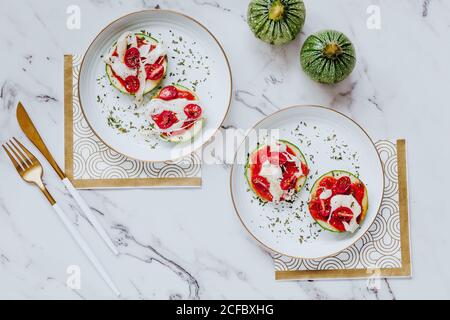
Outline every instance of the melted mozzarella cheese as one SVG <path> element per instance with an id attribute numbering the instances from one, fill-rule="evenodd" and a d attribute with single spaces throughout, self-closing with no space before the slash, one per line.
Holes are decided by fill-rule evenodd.
<path id="1" fill-rule="evenodd" d="M 137 72 L 136 69 L 130 68 L 124 64 L 122 60 L 120 60 L 120 58 L 116 56 L 110 56 L 106 62 L 120 78 L 125 79 L 129 76 L 135 76 Z"/>
<path id="2" fill-rule="evenodd" d="M 282 197 L 284 192 L 281 188 L 280 183 L 282 179 L 282 171 L 280 166 L 271 163 L 267 159 L 262 165 L 259 175 L 267 179 L 269 183 L 269 190 L 273 198 L 273 201 L 276 202 L 280 201 L 281 197 Z"/>
<path id="3" fill-rule="evenodd" d="M 144 45 L 139 48 L 140 56 L 143 58 L 142 61 L 143 64 L 152 64 L 156 62 L 159 58 L 159 57 L 164 56 L 167 54 L 165 47 L 161 44 L 157 44 L 155 48 L 154 49 L 150 51 L 151 47 L 151 44 L 147 44 L 145 45 Z"/>
<path id="4" fill-rule="evenodd" d="M 332 190 L 328 189 L 325 189 L 324 187 L 324 189 L 320 195 L 319 198 L 324 200 L 330 198 L 332 195 Z"/>
<path id="5" fill-rule="evenodd" d="M 132 33 L 128 31 L 122 34 L 117 41 L 116 47 L 117 49 L 118 56 L 121 62 L 122 61 L 123 61 L 127 48 L 128 44 L 132 42 Z"/>
<path id="6" fill-rule="evenodd" d="M 362 210 L 360 205 L 355 198 L 351 195 L 334 195 L 330 200 L 331 209 L 331 213 L 329 219 L 330 219 L 334 211 L 340 207 L 344 207 L 348 208 L 352 211 L 353 215 L 352 220 L 351 218 L 350 224 L 344 221 L 343 223 L 346 231 L 352 232 L 352 233 L 356 230 L 358 226 L 357 219 L 360 214 Z"/>

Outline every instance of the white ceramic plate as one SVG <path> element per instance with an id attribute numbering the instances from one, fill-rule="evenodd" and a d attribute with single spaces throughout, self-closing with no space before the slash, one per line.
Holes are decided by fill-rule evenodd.
<path id="1" fill-rule="evenodd" d="M 226 116 L 231 99 L 232 85 L 231 73 L 225 53 L 215 37 L 203 26 L 191 18 L 176 12 L 164 10 L 146 10 L 127 15 L 113 22 L 100 32 L 87 50 L 81 66 L 79 78 L 79 95 L 83 112 L 91 128 L 104 143 L 116 151 L 132 158 L 145 161 L 162 161 L 178 159 L 189 154 L 203 145 L 218 129 Z M 157 135 L 149 136 L 141 134 L 142 117 L 135 114 L 133 97 L 120 92 L 110 85 L 105 73 L 105 64 L 102 57 L 124 31 L 148 31 L 156 39 L 163 42 L 168 52 L 168 68 L 166 78 L 161 85 L 177 83 L 191 89 L 195 88 L 203 108 L 203 115 L 206 119 L 202 132 L 191 143 L 175 144 L 162 141 Z M 147 94 L 147 102 L 152 94 Z"/>
<path id="2" fill-rule="evenodd" d="M 238 216 L 250 234 L 264 246 L 274 252 L 297 258 L 312 259 L 324 257 L 340 252 L 350 246 L 365 233 L 373 222 L 380 207 L 384 188 L 384 178 L 381 160 L 372 141 L 360 126 L 344 115 L 328 108 L 313 106 L 297 106 L 284 109 L 269 116 L 257 124 L 238 149 L 231 173 L 231 195 Z M 244 169 L 248 154 L 254 150 L 257 142 L 264 143 L 269 136 L 290 141 L 299 147 L 307 159 L 310 171 L 306 184 L 293 203 L 268 204 L 262 205 L 250 190 L 244 174 Z M 369 206 L 366 217 L 359 228 L 353 233 L 334 233 L 323 230 L 316 224 L 310 215 L 307 206 L 309 195 L 309 189 L 320 175 L 334 169 L 345 170 L 359 175 L 368 188 Z"/>

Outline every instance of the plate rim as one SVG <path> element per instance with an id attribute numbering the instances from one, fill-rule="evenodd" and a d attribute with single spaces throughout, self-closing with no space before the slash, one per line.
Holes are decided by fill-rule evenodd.
<path id="1" fill-rule="evenodd" d="M 222 45 L 213 33 L 203 24 L 190 16 L 178 11 L 169 9 L 145 9 L 131 12 L 113 20 L 104 27 L 99 32 L 90 43 L 88 47 L 83 55 L 80 67 L 77 83 L 77 93 L 81 111 L 85 120 L 89 127 L 95 135 L 101 142 L 114 151 L 130 159 L 137 161 L 148 163 L 154 163 L 170 161 L 177 161 L 189 156 L 196 152 L 206 145 L 217 133 L 220 129 L 229 113 L 233 95 L 233 78 L 230 63 L 227 55 Z M 230 79 L 230 87 L 228 105 L 225 113 L 219 125 L 209 139 L 204 140 L 198 147 L 192 149 L 188 154 L 170 159 L 156 160 L 150 160 L 140 159 L 120 151 L 106 143 L 93 127 L 87 117 L 81 100 L 80 89 L 80 81 L 85 59 L 87 53 L 100 35 L 113 24 L 120 20 L 132 15 L 145 12 L 162 12 L 171 13 L 189 19 L 209 34 L 216 43 L 224 56 Z"/>
<path id="2" fill-rule="evenodd" d="M 374 223 L 380 211 L 384 195 L 385 183 L 384 169 L 381 157 L 377 150 L 374 142 L 365 129 L 354 120 L 341 112 L 331 108 L 323 106 L 310 104 L 303 105 L 293 105 L 282 108 L 266 116 L 262 119 L 255 123 L 249 131 L 250 132 L 254 130 L 260 123 L 279 113 L 287 110 L 308 107 L 324 109 L 338 114 L 349 120 L 359 127 L 372 144 L 376 151 L 382 172 L 382 192 L 380 202 L 376 213 L 372 221 L 368 226 L 366 231 L 359 236 L 354 241 L 344 248 L 324 256 L 309 258 L 307 257 L 295 256 L 283 253 L 273 249 L 253 234 L 245 224 L 237 208 L 233 194 L 233 188 L 232 184 L 233 180 L 233 174 L 239 150 L 249 135 L 247 133 L 246 135 L 236 150 L 230 172 L 229 185 L 231 198 L 235 213 L 246 230 L 252 237 L 255 240 L 267 251 L 284 256 L 296 259 L 309 260 L 314 260 L 327 258 L 338 254 L 352 246 L 366 234 Z"/>

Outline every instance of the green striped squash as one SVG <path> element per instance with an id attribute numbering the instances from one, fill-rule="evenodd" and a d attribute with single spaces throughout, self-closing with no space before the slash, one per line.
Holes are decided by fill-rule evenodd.
<path id="1" fill-rule="evenodd" d="M 270 44 L 279 45 L 287 43 L 293 40 L 301 30 L 304 24 L 305 18 L 305 7 L 302 0 L 253 0 L 249 2 L 247 17 L 248 23 L 250 28 L 256 37 Z"/>
<path id="2" fill-rule="evenodd" d="M 356 59 L 355 50 L 353 44 L 343 33 L 333 30 L 323 30 L 309 36 L 304 43 L 301 49 L 300 56 L 301 65 L 306 74 L 314 80 L 321 83 L 331 84 L 339 82 L 348 77 L 355 67 Z"/>

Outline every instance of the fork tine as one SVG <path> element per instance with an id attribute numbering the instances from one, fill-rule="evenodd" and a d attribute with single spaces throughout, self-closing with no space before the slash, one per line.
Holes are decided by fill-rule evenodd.
<path id="1" fill-rule="evenodd" d="M 32 164 L 32 160 L 29 159 L 31 158 L 27 158 L 20 148 L 11 140 L 10 139 L 10 144 L 14 147 L 13 151 L 14 149 L 20 156 L 26 162 L 28 166 L 31 166 Z M 14 138 L 13 138 L 16 142 L 17 144 L 18 142 L 18 140 Z"/>
<path id="2" fill-rule="evenodd" d="M 32 162 L 36 162 L 38 161 L 36 157 L 24 146 L 21 142 L 14 137 L 13 138 L 13 139 L 21 148 L 26 154 L 31 161 Z"/>
<path id="3" fill-rule="evenodd" d="M 19 172 L 23 171 L 22 167 L 19 164 L 10 152 L 7 147 L 6 148 L 4 144 L 2 146 L 5 151 L 15 167 L 17 168 L 15 169 Z"/>
<path id="4" fill-rule="evenodd" d="M 9 148 L 11 152 L 12 152 L 16 159 L 24 170 L 28 168 L 29 166 L 27 162 L 19 155 L 11 145 L 13 145 L 12 141 L 10 140 L 11 141 L 6 142 L 6 144 Z"/>

